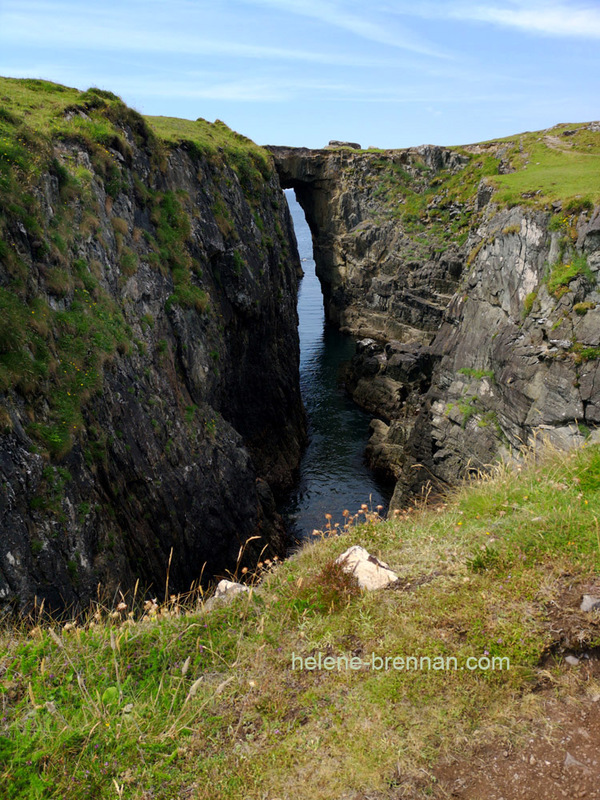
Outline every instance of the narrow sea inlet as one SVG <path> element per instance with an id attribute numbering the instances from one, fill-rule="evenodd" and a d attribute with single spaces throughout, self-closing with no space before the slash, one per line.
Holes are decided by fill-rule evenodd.
<path id="1" fill-rule="evenodd" d="M 300 348 L 300 378 L 302 395 L 309 421 L 309 442 L 301 463 L 299 482 L 280 508 L 291 535 L 297 538 L 309 537 L 314 529 L 323 529 L 327 521 L 324 514 L 332 514 L 332 523 L 343 523 L 343 512 L 346 508 L 354 515 L 364 502 L 374 509 L 381 504 L 384 508 L 382 514 L 386 512 L 392 490 L 377 481 L 364 460 L 370 417 L 353 403 L 339 384 L 340 367 L 354 356 L 356 340 L 326 324 L 320 283 L 315 274 L 311 234 L 303 212 L 292 190 L 285 190 L 293 220 L 302 264 L 305 274 L 301 282 L 298 303 Z"/>

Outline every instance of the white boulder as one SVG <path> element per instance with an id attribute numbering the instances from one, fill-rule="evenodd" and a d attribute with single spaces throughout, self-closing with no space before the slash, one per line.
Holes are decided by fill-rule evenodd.
<path id="1" fill-rule="evenodd" d="M 594 610 L 600 610 L 600 597 L 595 596 L 591 595 L 584 595 L 580 607 L 581 611 L 588 612 Z"/>
<path id="2" fill-rule="evenodd" d="M 354 574 L 358 581 L 360 588 L 370 591 L 384 588 L 398 580 L 398 576 L 390 569 L 388 565 L 370 554 L 365 548 L 355 545 L 344 552 L 336 559 L 336 563 L 342 564 L 343 572 Z"/>
<path id="3" fill-rule="evenodd" d="M 242 593 L 249 591 L 249 587 L 240 583 L 223 579 L 217 585 L 214 595 L 204 603 L 204 609 L 209 610 L 218 603 L 226 603 L 232 600 L 236 596 Z"/>

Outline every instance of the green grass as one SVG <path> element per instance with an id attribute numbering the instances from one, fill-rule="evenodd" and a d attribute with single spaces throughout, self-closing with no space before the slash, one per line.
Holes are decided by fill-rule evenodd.
<path id="1" fill-rule="evenodd" d="M 26 116 L 29 127 L 36 129 L 44 129 L 53 121 L 63 114 L 66 108 L 78 102 L 82 93 L 77 90 L 57 84 L 41 80 L 5 78 L 0 78 L 0 92 L 2 96 L 2 111 L 0 119 L 9 115 Z"/>
<path id="2" fill-rule="evenodd" d="M 570 282 L 580 276 L 584 276 L 593 286 L 596 282 L 596 278 L 587 265 L 587 260 L 585 255 L 575 256 L 567 264 L 560 262 L 553 266 L 547 280 L 548 291 L 556 297 L 562 296 L 568 289 Z"/>
<path id="3" fill-rule="evenodd" d="M 600 347 L 584 347 L 581 343 L 577 342 L 569 349 L 574 355 L 575 362 L 578 364 L 589 361 L 600 359 Z"/>
<path id="4" fill-rule="evenodd" d="M 246 137 L 233 131 L 220 120 L 210 123 L 201 118 L 195 121 L 161 116 L 146 116 L 146 120 L 152 129 L 161 140 L 171 145 L 184 146 L 191 152 L 203 157 L 208 157 L 220 163 L 226 162 L 235 170 L 244 189 L 250 191 L 256 188 L 273 174 L 272 160 L 267 152 Z"/>
<path id="5" fill-rule="evenodd" d="M 114 355 L 119 348 L 125 351 L 129 346 L 129 331 L 121 313 L 107 294 L 97 287 L 91 294 L 80 282 L 73 292 L 71 304 L 68 311 L 54 311 L 41 296 L 25 302 L 6 288 L 0 289 L 0 385 L 5 391 L 11 387 L 19 389 L 24 396 L 33 398 L 42 393 L 48 406 L 43 421 L 33 421 L 29 431 L 44 444 L 53 456 L 60 457 L 68 451 L 74 438 L 83 426 L 82 407 L 89 397 L 101 388 L 103 363 Z"/>
<path id="6" fill-rule="evenodd" d="M 547 731 L 546 702 L 548 690 L 557 699 L 598 693 L 598 684 L 561 665 L 560 633 L 586 631 L 576 647 L 587 649 L 600 644 L 600 624 L 594 616 L 578 616 L 579 591 L 597 579 L 600 564 L 600 448 L 592 446 L 570 454 L 531 455 L 521 468 L 502 467 L 480 483 L 459 489 L 443 508 L 410 511 L 386 523 L 367 512 L 367 524 L 305 546 L 296 556 L 268 573 L 260 585 L 225 608 L 183 611 L 174 599 L 161 608 L 148 603 L 142 619 L 138 602 L 119 612 L 101 608 L 73 627 L 44 622 L 31 630 L 7 625 L 0 631 L 1 781 L 6 798 L 163 798 L 182 796 L 193 786 L 192 797 L 216 800 L 286 796 L 323 800 L 353 791 L 387 796 L 391 786 L 409 788 L 444 756 L 469 756 L 477 747 L 517 748 L 537 730 Z M 292 657 L 304 659 L 319 654 L 336 658 L 403 656 L 457 658 L 458 670 L 301 670 L 292 668 Z M 401 576 L 397 590 L 363 593 L 332 564 L 335 557 L 355 542 L 387 561 Z M 468 658 L 509 658 L 508 671 L 460 670 Z M 558 653 L 555 663 L 545 660 L 550 651 Z"/>
<path id="7" fill-rule="evenodd" d="M 493 181 L 499 188 L 499 200 L 506 202 L 512 202 L 526 193 L 537 192 L 541 193 L 533 200 L 537 204 L 547 204 L 557 200 L 571 201 L 571 208 L 565 209 L 573 214 L 600 202 L 600 134 L 588 131 L 579 125 L 558 125 L 547 133 L 551 136 L 558 138 L 560 150 L 554 149 L 550 146 L 545 132 L 530 133 L 502 140 L 514 144 L 510 157 L 517 170 L 509 174 L 496 176 Z M 574 136 L 560 137 L 564 129 L 579 129 Z"/>
<path id="8" fill-rule="evenodd" d="M 589 302 L 582 302 L 578 303 L 573 306 L 573 311 L 579 316 L 585 316 L 589 310 L 596 308 L 596 303 L 588 301 Z"/>
<path id="9" fill-rule="evenodd" d="M 391 159 L 379 157 L 372 159 L 372 182 L 377 182 L 377 187 L 374 191 L 386 211 L 392 218 L 401 220 L 407 231 L 417 233 L 427 227 L 428 235 L 441 242 L 459 237 L 467 231 L 469 224 L 467 213 L 451 218 L 449 208 L 452 204 L 468 202 L 474 195 L 480 182 L 484 177 L 497 174 L 499 161 L 493 156 L 474 156 L 461 149 L 461 153 L 467 160 L 467 164 L 454 175 L 449 171 L 442 171 L 432 178 L 424 164 L 417 161 L 413 164 L 413 173 Z M 434 197 L 443 197 L 443 202 L 434 208 L 427 208 Z"/>
<path id="10" fill-rule="evenodd" d="M 494 372 L 491 370 L 469 368 L 465 368 L 467 367 L 458 369 L 458 373 L 466 376 L 474 378 L 477 380 L 481 380 L 484 378 L 488 378 L 494 381 L 495 379 Z"/>
<path id="11" fill-rule="evenodd" d="M 462 422 L 462 427 L 465 428 L 470 419 L 477 414 L 481 412 L 481 405 L 478 396 L 469 396 L 463 398 L 457 402 L 457 407 L 463 417 Z"/>
<path id="12" fill-rule="evenodd" d="M 538 291 L 533 291 L 528 293 L 523 302 L 523 310 L 522 314 L 523 318 L 527 317 L 532 310 L 538 295 Z"/>
<path id="13" fill-rule="evenodd" d="M 482 153 L 482 145 L 449 148 L 466 158 L 466 164 L 454 174 L 444 169 L 432 177 L 416 159 L 409 170 L 394 162 L 394 151 L 371 154 L 370 189 L 385 216 L 399 220 L 408 234 L 417 234 L 426 230 L 429 244 L 440 249 L 452 243 L 464 244 L 475 218 L 474 200 L 482 180 L 496 189 L 493 200 L 500 208 L 518 205 L 549 210 L 554 201 L 563 201 L 562 213 L 550 224 L 576 240 L 576 217 L 600 202 L 600 134 L 586 130 L 584 125 L 560 125 L 550 130 L 518 135 L 483 144 L 488 149 Z M 507 174 L 498 174 L 501 160 L 509 163 L 513 171 Z M 577 129 L 577 133 L 566 138 L 560 135 L 566 129 Z M 518 233 L 519 227 L 507 226 L 502 234 Z M 456 207 L 464 205 L 464 212 L 456 214 Z M 469 263 L 475 258 L 473 251 Z"/>
<path id="14" fill-rule="evenodd" d="M 148 154 L 154 174 L 164 172 L 170 149 L 177 145 L 187 149 L 211 173 L 208 177 L 217 188 L 228 169 L 234 169 L 245 192 L 250 195 L 272 175 L 272 160 L 268 153 L 221 123 L 153 118 L 146 120 L 112 93 L 92 88 L 85 92 L 39 80 L 0 78 L 0 255 L 9 280 L 0 289 L 0 391 L 15 389 L 25 398 L 32 421 L 29 430 L 56 460 L 64 456 L 84 426 L 83 408 L 90 396 L 101 388 L 103 364 L 118 351 L 129 352 L 133 334 L 121 311 L 99 284 L 100 265 L 80 259 L 80 237 L 93 232 L 103 247 L 96 197 L 92 190 L 92 178 L 103 182 L 108 197 L 114 199 L 121 192 L 136 196 L 137 203 L 148 208 L 154 230 L 145 237 L 152 252 L 142 254 L 153 266 L 172 278 L 174 288 L 166 303 L 167 309 L 175 304 L 205 314 L 211 312 L 208 292 L 199 285 L 200 272 L 190 255 L 191 203 L 185 192 L 154 191 L 131 170 L 132 149 L 124 130 Z M 135 236 L 124 219 L 113 216 L 111 220 L 122 284 L 137 272 L 140 258 Z M 20 255 L 9 233 L 18 224 L 24 226 L 34 249 L 33 259 L 46 265 L 37 288 L 29 278 L 29 266 Z M 61 195 L 52 220 L 44 220 L 36 189 L 42 175 L 48 173 L 57 180 Z M 88 152 L 93 170 L 85 169 L 54 150 L 57 143 L 77 144 Z M 236 235 L 224 201 L 218 191 L 216 201 L 227 236 Z M 57 311 L 47 297 L 61 300 L 66 310 Z M 241 271 L 242 259 L 236 250 L 235 269 Z"/>

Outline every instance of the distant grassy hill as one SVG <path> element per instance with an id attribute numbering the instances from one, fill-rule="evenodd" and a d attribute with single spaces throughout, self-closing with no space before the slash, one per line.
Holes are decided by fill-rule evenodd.
<path id="1" fill-rule="evenodd" d="M 5 798 L 238 798 L 289 797 L 325 800 L 355 791 L 387 799 L 401 789 L 429 797 L 437 763 L 447 756 L 467 757 L 478 748 L 517 748 L 535 732 L 551 737 L 554 723 L 544 718 L 545 703 L 600 695 L 598 672 L 592 660 L 575 669 L 564 664 L 564 653 L 579 655 L 600 646 L 600 614 L 579 612 L 580 595 L 599 589 L 600 448 L 591 445 L 580 452 L 533 457 L 519 468 L 499 467 L 494 476 L 460 490 L 441 507 L 410 511 L 389 522 L 379 522 L 364 508 L 355 516 L 365 524 L 305 546 L 295 557 L 271 570 L 251 594 L 239 596 L 227 607 L 185 611 L 176 597 L 163 606 L 147 603 L 144 611 L 127 596 L 120 611 L 98 605 L 87 618 L 63 626 L 43 620 L 19 627 L 5 623 L 0 633 L 0 778 Z M 401 578 L 395 589 L 363 594 L 332 562 L 354 542 L 387 561 Z M 450 669 L 373 669 L 377 657 L 449 658 Z M 358 670 L 300 670 L 298 658 L 360 658 L 366 665 Z M 486 668 L 502 657 L 511 663 L 503 669 Z"/>

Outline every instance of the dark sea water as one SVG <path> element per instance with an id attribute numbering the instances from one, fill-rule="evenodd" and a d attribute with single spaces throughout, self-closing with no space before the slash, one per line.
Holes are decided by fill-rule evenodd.
<path id="1" fill-rule="evenodd" d="M 387 510 L 391 490 L 376 480 L 364 461 L 364 450 L 368 440 L 368 428 L 371 417 L 362 411 L 348 398 L 339 384 L 339 368 L 354 355 L 356 340 L 325 324 L 321 288 L 315 273 L 311 235 L 302 210 L 291 189 L 286 194 L 292 216 L 305 275 L 301 281 L 298 304 L 300 346 L 301 350 L 300 373 L 301 390 L 309 421 L 309 443 L 301 463 L 299 484 L 280 508 L 291 534 L 299 538 L 309 536 L 313 529 L 322 529 L 326 523 L 325 513 L 333 514 L 333 522 L 343 523 L 342 513 L 346 508 L 354 515 L 362 503 L 368 503 L 373 509 L 380 504 Z"/>

